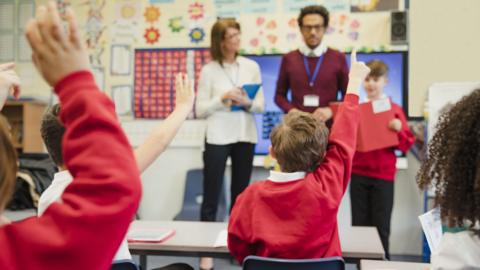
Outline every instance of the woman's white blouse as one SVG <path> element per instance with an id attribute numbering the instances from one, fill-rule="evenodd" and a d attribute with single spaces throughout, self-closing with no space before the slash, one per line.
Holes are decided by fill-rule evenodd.
<path id="1" fill-rule="evenodd" d="M 223 67 L 216 61 L 211 61 L 202 68 L 198 85 L 198 90 L 196 102 L 196 111 L 197 117 L 207 119 L 206 141 L 210 144 L 223 145 L 240 142 L 257 143 L 257 131 L 253 113 L 262 113 L 264 110 L 264 97 L 262 88 L 259 89 L 248 111 L 241 110 L 237 111 L 233 111 L 222 103 L 221 98 L 224 93 L 236 87 L 241 87 L 245 84 L 261 84 L 261 76 L 260 69 L 257 63 L 242 56 L 238 56 L 233 64 L 228 64 L 224 63 Z"/>

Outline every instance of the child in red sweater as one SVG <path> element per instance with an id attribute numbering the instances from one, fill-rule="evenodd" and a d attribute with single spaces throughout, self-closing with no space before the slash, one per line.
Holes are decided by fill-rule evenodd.
<path id="1" fill-rule="evenodd" d="M 7 270 L 20 269 L 77 270 L 94 270 L 109 269 L 115 252 L 120 244 L 137 209 L 141 195 L 140 176 L 131 147 L 119 124 L 111 100 L 99 90 L 89 69 L 88 54 L 79 35 L 75 18 L 69 9 L 66 15 L 69 29 L 68 35 L 60 21 L 56 5 L 51 1 L 48 7 L 39 6 L 36 18 L 30 21 L 26 29 L 27 37 L 32 49 L 34 63 L 48 84 L 53 87 L 59 97 L 62 107 L 61 120 L 67 130 L 63 139 L 63 154 L 65 163 L 74 178 L 72 184 L 67 187 L 62 197 L 63 203 L 51 205 L 48 211 L 41 217 L 0 226 L 0 269 Z M 12 190 L 16 168 L 15 156 L 11 143 L 6 139 L 3 125 L 0 129 L 0 162 L 2 172 L 0 176 L 0 213 L 3 209 L 5 198 L 9 196 Z M 5 70 L 0 69 L 0 97 L 6 89 L 18 89 L 18 83 L 9 79 L 13 74 L 7 70 L 7 80 L 2 80 Z"/>
<path id="2" fill-rule="evenodd" d="M 353 51 L 346 98 L 340 108 L 329 137 L 327 127 L 308 113 L 292 110 L 286 115 L 283 122 L 275 128 L 271 135 L 272 145 L 270 149 L 271 155 L 277 159 L 282 172 L 272 172 L 267 180 L 253 183 L 239 196 L 232 211 L 228 228 L 228 246 L 232 255 L 241 263 L 246 256 L 251 255 L 280 258 L 317 258 L 341 255 L 337 224 L 337 211 L 350 178 L 352 161 L 355 150 L 358 121 L 358 89 L 370 69 L 363 63 L 356 61 L 356 55 Z"/>
<path id="3" fill-rule="evenodd" d="M 409 129 L 404 112 L 400 106 L 392 102 L 391 103 L 395 118 L 390 121 L 389 128 L 398 134 L 399 144 L 397 147 L 392 147 L 366 152 L 356 152 L 354 157 L 350 190 L 351 201 L 352 221 L 352 226 L 376 226 L 378 230 L 387 259 L 389 259 L 389 245 L 390 223 L 391 214 L 393 206 L 394 186 L 394 179 L 396 171 L 396 156 L 394 151 L 397 149 L 405 153 L 411 147 L 414 142 L 414 136 Z M 387 98 L 383 92 L 384 88 L 387 83 L 388 66 L 383 62 L 378 60 L 374 60 L 367 63 L 367 66 L 372 70 L 364 82 L 364 86 L 368 100 L 372 101 Z"/>

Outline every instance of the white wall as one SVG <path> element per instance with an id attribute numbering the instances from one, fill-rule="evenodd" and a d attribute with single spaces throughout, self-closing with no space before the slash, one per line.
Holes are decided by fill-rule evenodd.
<path id="1" fill-rule="evenodd" d="M 480 0 L 411 0 L 410 5 L 410 49 L 409 64 L 410 68 L 409 77 L 409 112 L 411 116 L 422 116 L 424 102 L 429 85 L 435 82 L 456 81 L 479 81 L 480 45 Z"/>

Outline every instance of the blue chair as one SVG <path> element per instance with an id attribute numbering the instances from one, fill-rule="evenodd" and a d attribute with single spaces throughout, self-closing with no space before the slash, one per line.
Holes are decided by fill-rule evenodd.
<path id="1" fill-rule="evenodd" d="M 185 221 L 196 221 L 200 220 L 200 214 L 201 202 L 203 199 L 203 169 L 192 169 L 187 172 L 187 176 L 185 186 L 185 191 L 184 195 L 182 208 L 180 212 L 175 216 L 174 220 Z M 222 186 L 221 193 L 219 199 L 219 203 L 217 213 L 217 220 L 223 221 L 225 217 L 227 212 L 226 205 L 226 201 L 224 189 Z"/>
<path id="2" fill-rule="evenodd" d="M 139 268 L 136 264 L 136 263 L 131 260 L 125 259 L 126 260 L 122 260 L 114 261 L 111 266 L 111 270 L 139 270 Z"/>
<path id="3" fill-rule="evenodd" d="M 332 257 L 316 259 L 282 259 L 270 258 L 255 256 L 249 256 L 244 259 L 243 266 L 243 270 L 345 270 L 345 265 L 344 260 L 340 257 Z"/>

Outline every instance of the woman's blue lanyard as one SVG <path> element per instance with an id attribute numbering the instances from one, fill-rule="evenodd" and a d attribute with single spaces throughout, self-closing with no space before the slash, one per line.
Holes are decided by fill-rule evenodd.
<path id="1" fill-rule="evenodd" d="M 307 56 L 303 56 L 303 58 L 305 69 L 306 70 L 309 82 L 309 86 L 312 87 L 314 86 L 314 83 L 318 75 L 319 70 L 322 63 L 324 54 L 322 54 L 319 58 L 316 63 L 316 66 L 312 77 L 309 67 Z"/>

